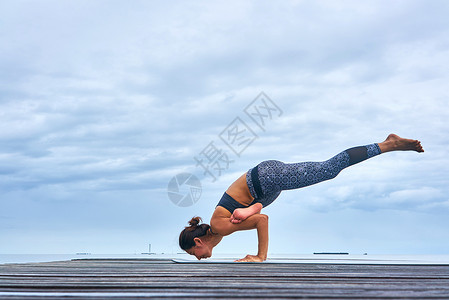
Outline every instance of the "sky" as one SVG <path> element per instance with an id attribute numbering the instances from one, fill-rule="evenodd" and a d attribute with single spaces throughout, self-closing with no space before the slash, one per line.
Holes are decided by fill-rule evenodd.
<path id="1" fill-rule="evenodd" d="M 0 253 L 138 253 L 148 251 L 148 243 L 156 253 L 178 253 L 178 234 L 193 216 L 201 216 L 206 224 L 223 193 L 233 181 L 263 160 L 276 159 L 286 162 L 323 161 L 350 147 L 383 141 L 389 133 L 421 140 L 426 153 L 404 152 L 386 153 L 346 169 L 335 179 L 302 189 L 283 192 L 277 200 L 262 211 L 270 217 L 270 254 L 337 252 L 380 254 L 449 254 L 449 156 L 448 87 L 449 73 L 449 3 L 445 1 L 248 1 L 49 1 L 1 0 L 0 6 Z M 226 236 L 214 251 L 215 255 L 233 253 L 240 257 L 257 252 L 257 236 L 254 230 Z M 193 196 L 191 203 L 181 205 L 172 201 L 173 192 Z M 178 191 L 175 179 L 184 177 L 186 173 L 195 182 L 181 185 Z"/>

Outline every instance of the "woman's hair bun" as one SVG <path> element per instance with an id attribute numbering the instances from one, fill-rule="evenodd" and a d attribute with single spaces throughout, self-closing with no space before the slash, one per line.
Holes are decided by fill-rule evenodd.
<path id="1" fill-rule="evenodd" d="M 209 233 L 210 225 L 204 223 L 200 224 L 202 220 L 201 217 L 194 217 L 188 222 L 190 226 L 185 227 L 180 234 L 179 238 L 179 242 L 180 248 L 186 251 L 196 245 L 195 238 L 200 238 L 205 236 Z"/>
<path id="2" fill-rule="evenodd" d="M 192 227 L 194 227 L 198 226 L 198 224 L 202 221 L 200 217 L 194 217 L 189 221 L 189 225 Z"/>

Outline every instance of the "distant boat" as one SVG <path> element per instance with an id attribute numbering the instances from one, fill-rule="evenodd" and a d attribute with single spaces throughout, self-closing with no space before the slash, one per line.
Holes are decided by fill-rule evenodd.
<path id="1" fill-rule="evenodd" d="M 345 252 L 315 252 L 312 254 L 317 255 L 349 255 L 349 253 Z"/>
<path id="2" fill-rule="evenodd" d="M 76 255 L 91 255 L 91 253 L 76 253 Z"/>

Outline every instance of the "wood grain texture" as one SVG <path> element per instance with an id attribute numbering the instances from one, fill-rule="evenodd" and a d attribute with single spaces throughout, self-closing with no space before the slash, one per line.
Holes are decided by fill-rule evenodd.
<path id="1" fill-rule="evenodd" d="M 55 299 L 65 297 L 72 299 L 138 299 L 155 297 L 160 298 L 296 298 L 331 299 L 449 299 L 449 265 L 377 265 L 300 263 L 296 264 L 240 264 L 236 263 L 224 264 L 178 264 L 169 260 L 157 259 L 88 259 L 57 262 L 0 265 L 0 299 Z"/>

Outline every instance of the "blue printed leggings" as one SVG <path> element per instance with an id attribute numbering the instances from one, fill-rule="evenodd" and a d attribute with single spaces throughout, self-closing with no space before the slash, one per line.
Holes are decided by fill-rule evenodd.
<path id="1" fill-rule="evenodd" d="M 265 207 L 272 203 L 280 194 L 284 190 L 296 189 L 312 185 L 336 177 L 341 171 L 347 167 L 382 153 L 377 143 L 368 145 L 356 147 L 348 149 L 325 161 L 318 162 L 285 163 L 275 160 L 270 160 L 264 161 L 248 171 L 246 175 L 247 183 L 251 194 L 255 199 L 253 203 L 260 202 Z"/>

